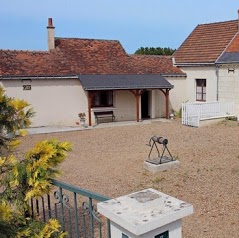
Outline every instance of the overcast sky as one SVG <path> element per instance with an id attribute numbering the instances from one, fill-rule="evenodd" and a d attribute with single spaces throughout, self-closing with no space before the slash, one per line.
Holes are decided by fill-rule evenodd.
<path id="1" fill-rule="evenodd" d="M 58 37 L 69 37 L 99 39 L 119 40 L 127 53 L 131 54 L 141 47 L 165 47 L 178 48 L 185 39 L 198 24 L 208 23 L 221 21 L 234 20 L 238 18 L 238 14 L 239 2 L 234 0 L 146 0 L 40 0 L 0 0 L 0 49 L 44 50 L 47 50 L 47 30 L 46 32 L 47 20 L 49 17 L 53 18 L 53 23 L 55 27 L 55 35 Z"/>

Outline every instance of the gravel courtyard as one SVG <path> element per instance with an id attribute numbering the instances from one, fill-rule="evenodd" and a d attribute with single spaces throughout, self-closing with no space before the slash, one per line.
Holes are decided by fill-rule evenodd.
<path id="1" fill-rule="evenodd" d="M 37 141 L 45 139 L 56 138 L 61 141 L 68 141 L 72 143 L 73 149 L 61 167 L 63 173 L 59 180 L 111 197 L 116 197 L 151 187 L 194 205 L 194 213 L 183 220 L 183 237 L 188 238 L 239 238 L 239 126 L 236 122 L 228 121 L 200 128 L 183 127 L 178 119 L 166 122 L 154 121 L 148 124 L 103 128 L 96 128 L 88 130 L 47 134 L 29 135 L 25 137 L 19 149 L 19 153 L 23 153 L 34 145 Z M 180 161 L 180 167 L 174 170 L 153 174 L 143 168 L 143 162 L 147 158 L 150 148 L 146 145 L 152 135 L 163 136 L 169 140 L 168 148 L 173 156 Z"/>

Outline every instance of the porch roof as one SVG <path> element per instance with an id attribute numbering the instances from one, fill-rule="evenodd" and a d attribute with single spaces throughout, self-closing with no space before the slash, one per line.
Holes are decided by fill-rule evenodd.
<path id="1" fill-rule="evenodd" d="M 172 89 L 174 86 L 167 81 L 162 75 L 158 74 L 135 74 L 129 75 L 121 74 L 119 75 L 78 75 L 78 77 L 81 82 L 84 89 L 84 90 L 88 91 L 95 90 L 110 90 L 131 89 Z"/>

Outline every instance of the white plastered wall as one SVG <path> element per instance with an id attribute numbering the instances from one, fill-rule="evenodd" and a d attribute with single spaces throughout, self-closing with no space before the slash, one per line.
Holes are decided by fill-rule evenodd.
<path id="1" fill-rule="evenodd" d="M 79 121 L 78 112 L 86 112 L 86 122 L 88 125 L 88 111 L 87 92 L 84 91 L 78 79 L 33 79 L 32 81 L 10 80 L 2 80 L 1 82 L 9 96 L 27 100 L 35 110 L 36 116 L 32 119 L 33 123 L 32 126 L 66 125 L 76 125 Z M 184 71 L 188 74 L 187 78 L 183 77 L 164 77 L 175 87 L 169 91 L 169 104 L 170 109 L 179 110 L 182 102 L 189 100 L 190 101 L 195 101 L 195 78 L 203 78 L 215 76 L 215 72 L 213 69 L 208 73 L 202 70 L 187 68 Z M 127 121 L 136 120 L 136 100 L 134 94 L 128 90 L 118 90 L 114 92 L 114 107 L 109 109 L 114 111 L 116 121 Z M 149 90 L 149 114 L 151 118 L 156 118 L 165 117 L 165 96 L 160 90 L 156 89 L 157 90 Z M 23 85 L 31 85 L 31 90 L 23 90 Z M 215 85 L 207 80 L 207 91 L 210 85 L 215 89 Z M 93 109 L 92 112 L 92 123 L 95 123 L 94 116 Z M 141 120 L 141 111 L 139 111 L 140 118 Z M 139 103 L 139 109 L 142 107 Z"/>
<path id="2" fill-rule="evenodd" d="M 219 101 L 230 102 L 234 102 L 235 104 L 235 112 L 238 116 L 239 114 L 239 65 L 224 65 L 226 66 L 221 66 L 219 69 Z"/>
<path id="3" fill-rule="evenodd" d="M 114 97 L 115 101 L 114 104 L 115 110 L 114 112 L 116 121 L 127 121 L 136 120 L 136 100 L 134 94 L 128 90 L 116 90 L 115 93 Z"/>
<path id="4" fill-rule="evenodd" d="M 134 95 L 128 90 L 120 90 L 115 92 L 115 104 L 114 113 L 117 121 L 136 120 L 136 100 Z M 169 91 L 169 109 L 180 110 L 182 103 L 188 100 L 188 91 L 186 91 L 187 79 L 186 77 L 164 77 L 175 87 Z M 157 89 L 149 90 L 149 112 L 150 118 L 158 118 L 165 117 L 166 109 L 166 101 L 165 96 L 161 90 Z M 139 113 L 141 119 L 141 110 Z M 139 104 L 139 108 L 141 108 L 141 104 Z"/>
<path id="5" fill-rule="evenodd" d="M 81 85 L 79 79 L 33 79 L 32 81 L 28 80 L 27 81 L 15 80 L 10 79 L 8 80 L 2 80 L 1 82 L 8 96 L 23 99 L 29 102 L 36 113 L 35 117 L 32 120 L 32 126 L 34 127 L 38 126 L 61 125 L 70 125 L 68 126 L 76 125 L 79 121 L 78 112 L 87 112 L 87 98 L 86 94 Z M 31 85 L 31 90 L 23 90 L 23 85 Z"/>
<path id="6" fill-rule="evenodd" d="M 116 121 L 127 121 L 136 120 L 136 100 L 134 94 L 128 90 L 118 90 L 120 91 L 115 91 L 115 104 L 114 113 Z M 164 94 L 160 90 L 156 89 L 152 90 L 149 90 L 149 112 L 150 118 L 156 118 L 165 117 L 166 106 L 165 102 L 165 98 Z M 139 104 L 139 119 L 141 119 L 141 99 L 140 97 Z M 171 93 L 172 89 L 170 92 Z M 170 94 L 169 95 L 170 98 Z"/>
<path id="7" fill-rule="evenodd" d="M 185 87 L 183 91 L 185 92 L 187 96 L 188 97 L 184 99 L 184 101 L 195 102 L 196 100 L 196 79 L 206 79 L 206 101 L 216 101 L 217 99 L 217 84 L 216 67 L 214 66 L 201 67 L 197 66 L 199 67 L 181 67 L 180 69 L 187 74 L 187 78 L 185 83 Z"/>
<path id="8" fill-rule="evenodd" d="M 169 100 L 170 106 L 169 104 L 170 110 L 172 110 L 179 111 L 182 105 L 182 101 L 183 102 L 187 101 L 189 97 L 189 93 L 187 89 L 188 88 L 187 83 L 188 85 L 188 80 L 186 76 L 182 77 L 165 77 L 168 81 L 170 83 L 175 86 L 174 87 L 173 89 L 169 91 Z"/>
<path id="9" fill-rule="evenodd" d="M 154 89 L 155 99 L 155 118 L 158 118 L 165 117 L 166 111 L 166 105 L 165 107 L 166 103 L 165 97 L 163 93 L 163 92 L 157 89 L 155 91 Z"/>
<path id="10" fill-rule="evenodd" d="M 177 111 L 181 108 L 182 104 L 182 102 L 184 102 L 188 100 L 188 91 L 186 90 L 187 86 L 187 80 L 186 76 L 182 77 L 171 77 L 165 77 L 165 79 L 169 80 L 167 81 L 175 87 L 169 91 L 169 111 L 173 110 Z M 154 94 L 154 102 L 153 102 L 155 109 L 155 117 L 150 117 L 153 118 L 158 118 L 165 117 L 166 113 L 166 100 L 165 96 L 162 91 L 161 91 L 157 89 L 156 90 L 152 90 L 151 94 Z"/>

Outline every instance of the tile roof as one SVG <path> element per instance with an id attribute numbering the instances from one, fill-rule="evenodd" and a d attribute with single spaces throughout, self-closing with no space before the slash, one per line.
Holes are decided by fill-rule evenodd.
<path id="1" fill-rule="evenodd" d="M 237 33 L 231 42 L 223 53 L 219 58 L 217 61 L 217 63 L 239 63 L 239 33 Z"/>
<path id="2" fill-rule="evenodd" d="M 174 54 L 176 64 L 197 63 L 214 63 L 226 48 L 238 31 L 238 20 L 231 20 L 233 21 L 217 22 L 219 23 L 202 24 L 197 26 Z"/>
<path id="3" fill-rule="evenodd" d="M 141 55 L 133 54 L 135 55 L 130 55 L 132 62 L 134 70 L 140 74 L 154 74 L 158 73 L 164 75 L 186 75 L 177 67 L 173 66 L 172 61 L 172 56 L 167 56 L 147 55 Z"/>
<path id="4" fill-rule="evenodd" d="M 239 52 L 239 33 L 237 33 L 231 42 L 226 49 L 225 52 Z"/>
<path id="5" fill-rule="evenodd" d="M 0 50 L 0 76 L 63 76 L 83 74 L 146 74 L 150 73 L 159 74 L 184 74 L 181 70 L 173 65 L 170 57 L 141 56 L 135 55 L 128 55 L 123 48 L 119 41 L 109 40 L 84 39 L 76 38 L 55 38 L 55 49 L 50 51 L 28 51 L 6 50 Z"/>

